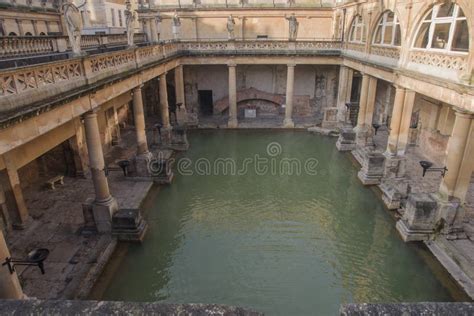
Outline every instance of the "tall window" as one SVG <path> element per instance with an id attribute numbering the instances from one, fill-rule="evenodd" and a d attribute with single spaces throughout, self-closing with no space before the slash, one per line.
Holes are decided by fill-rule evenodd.
<path id="1" fill-rule="evenodd" d="M 121 27 L 123 26 L 122 17 L 122 11 L 120 10 L 118 10 L 119 22 L 119 26 Z"/>
<path id="2" fill-rule="evenodd" d="M 373 40 L 373 44 L 385 45 L 392 46 L 401 46 L 401 34 L 400 25 L 397 17 L 394 13 L 390 11 L 386 11 L 381 17 L 376 29 L 375 35 Z"/>
<path id="3" fill-rule="evenodd" d="M 116 24 L 115 15 L 115 11 L 112 7 L 111 9 L 112 25 L 113 26 L 117 25 Z"/>
<path id="4" fill-rule="evenodd" d="M 416 48 L 437 50 L 444 51 L 468 52 L 469 48 L 469 32 L 466 17 L 460 7 L 453 3 L 444 3 L 446 4 L 436 5 L 425 17 L 420 26 L 413 46 Z"/>
<path id="5" fill-rule="evenodd" d="M 366 39 L 366 35 L 365 26 L 362 19 L 362 16 L 358 15 L 353 19 L 353 21 L 350 30 L 349 42 L 360 43 L 365 43 Z"/>

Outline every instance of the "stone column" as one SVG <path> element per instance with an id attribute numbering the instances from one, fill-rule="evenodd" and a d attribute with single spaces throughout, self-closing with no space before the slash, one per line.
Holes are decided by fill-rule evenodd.
<path id="1" fill-rule="evenodd" d="M 97 118 L 97 114 L 91 111 L 84 115 L 84 121 L 87 147 L 92 178 L 95 191 L 95 198 L 91 205 L 97 230 L 101 233 L 110 232 L 112 228 L 111 225 L 113 213 L 118 210 L 117 203 L 110 193 L 107 178 L 105 174 L 105 165 Z"/>
<path id="2" fill-rule="evenodd" d="M 159 76 L 159 81 L 160 111 L 162 124 L 161 135 L 162 144 L 169 145 L 171 141 L 171 127 L 170 123 L 169 114 L 168 96 L 167 89 L 166 72 Z"/>
<path id="3" fill-rule="evenodd" d="M 229 114 L 228 127 L 230 128 L 234 128 L 238 127 L 237 110 L 237 98 L 236 75 L 236 64 L 229 64 L 228 66 L 229 78 Z"/>
<path id="4" fill-rule="evenodd" d="M 145 32 L 147 37 L 147 41 L 150 43 L 151 43 L 153 42 L 153 38 L 151 24 L 151 19 L 147 18 L 143 20 Z"/>
<path id="5" fill-rule="evenodd" d="M 287 81 L 286 94 L 285 117 L 284 122 L 283 124 L 285 128 L 292 128 L 294 127 L 294 123 L 292 119 L 293 106 L 294 86 L 294 78 L 295 64 L 288 64 L 287 69 Z"/>
<path id="6" fill-rule="evenodd" d="M 369 75 L 363 73 L 361 88 L 359 103 L 359 109 L 356 130 L 360 130 L 364 127 L 366 115 L 367 100 L 368 96 L 369 83 L 370 79 Z"/>
<path id="7" fill-rule="evenodd" d="M 468 113 L 456 110 L 454 115 L 456 115 L 453 130 L 448 142 L 446 153 L 447 153 L 446 162 L 446 166 L 448 170 L 440 185 L 440 193 L 445 198 L 455 197 L 454 195 L 459 175 L 459 173 L 467 144 L 471 126 L 473 115 Z M 463 197 L 456 197 L 462 199 Z M 468 157 L 465 158 L 472 159 Z"/>
<path id="8" fill-rule="evenodd" d="M 397 153 L 400 157 L 405 154 L 407 148 L 410 128 L 411 120 L 414 104 L 415 97 L 416 93 L 408 89 L 405 93 L 405 97 L 402 115 L 401 118 L 399 134 L 397 145 Z"/>
<path id="9" fill-rule="evenodd" d="M 143 102 L 142 95 L 142 90 L 143 84 L 133 89 L 133 105 L 134 121 L 136 133 L 137 143 L 137 155 L 143 155 L 149 153 L 148 148 L 146 135 L 145 128 L 145 122 Z"/>
<path id="10" fill-rule="evenodd" d="M 397 155 L 397 147 L 398 139 L 400 128 L 401 120 L 402 116 L 406 90 L 404 88 L 396 87 L 396 92 L 395 96 L 394 103 L 390 125 L 390 132 L 387 145 L 386 155 L 393 157 Z"/>
<path id="11" fill-rule="evenodd" d="M 187 113 L 185 101 L 184 79 L 183 72 L 183 67 L 184 66 L 180 65 L 174 69 L 175 79 L 175 87 L 176 99 L 176 103 L 181 105 L 177 110 L 176 114 L 177 116 L 177 120 L 179 125 L 182 125 L 188 121 L 187 118 Z"/>
<path id="12" fill-rule="evenodd" d="M 150 18 L 152 19 L 149 19 L 150 26 L 151 40 L 152 43 L 157 43 L 158 41 L 158 32 L 156 23 L 156 19 L 154 18 Z"/>
<path id="13" fill-rule="evenodd" d="M 159 84 L 160 106 L 160 111 L 163 128 L 170 128 L 169 111 L 168 98 L 167 87 L 166 76 L 166 72 L 159 76 Z"/>
<path id="14" fill-rule="evenodd" d="M 370 131 L 372 128 L 373 117 L 375 105 L 376 92 L 377 88 L 377 79 L 374 77 L 370 77 L 368 91 L 367 97 L 365 123 Z"/>
<path id="15" fill-rule="evenodd" d="M 338 108 L 337 117 L 338 122 L 342 125 L 344 125 L 346 118 L 347 106 L 346 108 L 347 98 L 347 89 L 351 89 L 348 85 L 349 68 L 345 66 L 341 65 L 339 73 L 338 91 L 337 108 Z"/>
<path id="16" fill-rule="evenodd" d="M 0 299 L 23 299 L 24 297 L 21 286 L 19 282 L 18 277 L 16 272 L 10 273 L 9 268 L 0 264 Z M 3 234 L 0 229 L 0 257 L 2 264 L 6 258 L 12 257 L 9 251 Z"/>
<path id="17" fill-rule="evenodd" d="M 14 158 L 7 154 L 3 156 L 7 173 L 10 189 L 5 192 L 5 194 L 10 196 L 10 203 L 7 203 L 9 207 L 13 208 L 13 211 L 16 215 L 14 219 L 13 227 L 17 229 L 23 229 L 29 216 L 29 212 L 24 199 L 17 167 L 15 163 Z"/>

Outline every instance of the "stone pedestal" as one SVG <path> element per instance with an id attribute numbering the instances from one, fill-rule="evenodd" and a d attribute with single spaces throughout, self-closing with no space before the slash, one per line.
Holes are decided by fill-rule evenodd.
<path id="1" fill-rule="evenodd" d="M 397 222 L 396 227 L 402 238 L 405 242 L 416 241 L 425 241 L 429 239 L 430 235 L 434 233 L 437 222 L 437 202 L 431 194 L 421 193 L 414 194 L 410 194 L 408 197 L 405 211 L 401 220 Z"/>
<path id="2" fill-rule="evenodd" d="M 187 136 L 186 129 L 182 127 L 175 127 L 172 132 L 171 139 L 171 143 L 170 148 L 177 151 L 185 151 L 189 149 L 189 143 L 187 139 Z"/>
<path id="3" fill-rule="evenodd" d="M 109 200 L 103 201 L 98 202 L 92 199 L 88 199 L 83 205 L 83 214 L 92 214 L 94 222 L 97 232 L 103 234 L 112 232 L 112 217 L 115 212 L 118 211 L 118 205 L 116 201 L 113 197 L 110 197 Z M 90 218 L 88 223 L 85 224 L 90 226 Z"/>
<path id="4" fill-rule="evenodd" d="M 145 177 L 150 175 L 149 170 L 149 165 L 152 159 L 153 159 L 153 154 L 150 152 L 148 152 L 143 154 L 137 155 L 133 158 L 134 176 L 139 177 Z"/>
<path id="5" fill-rule="evenodd" d="M 118 238 L 119 241 L 138 242 L 142 242 L 147 230 L 148 226 L 142 217 L 139 210 L 132 209 L 130 210 L 124 209 L 117 212 L 113 215 L 112 222 L 112 235 Z"/>
<path id="6" fill-rule="evenodd" d="M 356 145 L 359 147 L 364 147 L 368 146 L 372 147 L 374 146 L 373 137 L 373 132 L 372 127 L 371 127 L 367 125 L 363 125 L 355 128 L 356 136 Z"/>
<path id="7" fill-rule="evenodd" d="M 356 133 L 354 132 L 352 127 L 344 127 L 341 131 L 338 139 L 336 143 L 336 148 L 340 151 L 351 151 L 355 149 L 356 145 L 355 141 L 356 135 Z"/>
<path id="8" fill-rule="evenodd" d="M 405 179 L 387 179 L 383 178 L 379 186 L 379 187 L 382 192 L 382 199 L 384 203 L 389 210 L 398 210 L 401 206 L 402 199 L 406 199 L 408 192 L 408 181 Z"/>
<path id="9" fill-rule="evenodd" d="M 161 128 L 161 135 L 160 133 L 161 145 L 164 147 L 168 147 L 171 145 L 172 133 L 172 128 L 170 127 L 166 127 L 168 128 Z"/>
<path id="10" fill-rule="evenodd" d="M 393 156 L 389 154 L 385 153 L 386 161 L 385 159 L 384 178 L 402 178 L 405 176 L 406 172 L 406 157 L 404 156 Z"/>
<path id="11" fill-rule="evenodd" d="M 362 162 L 362 169 L 358 173 L 358 177 L 364 185 L 374 185 L 379 184 L 383 176 L 385 156 L 383 154 L 376 152 L 367 152 Z"/>
<path id="12" fill-rule="evenodd" d="M 172 165 L 174 161 L 172 157 L 172 150 L 160 150 L 153 153 L 154 158 L 149 165 L 150 171 L 150 175 L 155 183 L 162 184 L 170 184 L 174 178 L 174 174 L 172 170 Z"/>
<path id="13" fill-rule="evenodd" d="M 463 222 L 465 214 L 465 210 L 461 205 L 460 200 L 455 198 L 448 201 L 443 199 L 439 194 L 434 197 L 436 201 L 438 206 L 437 213 L 437 222 L 442 223 L 438 225 L 442 232 L 446 234 L 455 234 L 464 232 L 463 226 Z"/>
<path id="14" fill-rule="evenodd" d="M 323 121 L 321 126 L 324 128 L 331 129 L 336 128 L 338 125 L 338 119 L 337 121 L 338 113 L 338 108 L 336 107 L 330 107 L 332 108 L 328 108 L 324 109 L 324 116 Z"/>

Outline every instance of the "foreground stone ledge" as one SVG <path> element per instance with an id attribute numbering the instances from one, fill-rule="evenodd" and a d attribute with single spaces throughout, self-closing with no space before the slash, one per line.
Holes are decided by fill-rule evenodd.
<path id="1" fill-rule="evenodd" d="M 474 315 L 474 303 L 454 303 L 432 302 L 422 302 L 420 303 L 402 303 L 372 304 L 346 304 L 340 307 L 340 315 L 388 315 L 392 316 L 405 315 Z"/>
<path id="2" fill-rule="evenodd" d="M 239 307 L 209 304 L 170 304 L 110 301 L 82 301 L 60 300 L 33 300 L 0 300 L 0 310 L 3 315 L 91 315 L 158 315 L 243 315 L 256 316 L 264 314 L 252 310 Z"/>

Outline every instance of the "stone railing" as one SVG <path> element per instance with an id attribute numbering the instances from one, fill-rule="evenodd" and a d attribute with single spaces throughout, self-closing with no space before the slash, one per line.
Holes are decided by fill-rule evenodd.
<path id="1" fill-rule="evenodd" d="M 389 46 L 373 45 L 370 49 L 370 53 L 376 55 L 389 58 L 395 59 L 399 59 L 400 57 L 400 48 L 398 47 Z"/>
<path id="2" fill-rule="evenodd" d="M 355 43 L 347 42 L 345 45 L 346 50 L 359 52 L 360 53 L 365 53 L 365 43 Z"/>
<path id="3" fill-rule="evenodd" d="M 198 52 L 202 53 L 211 52 L 255 52 L 262 52 L 269 54 L 283 52 L 287 53 L 292 52 L 313 51 L 324 50 L 341 51 L 342 46 L 340 41 L 323 40 L 319 41 L 295 41 L 273 40 L 246 40 L 244 41 L 198 41 L 180 42 L 180 49 L 189 52 Z"/>
<path id="4" fill-rule="evenodd" d="M 15 36 L 0 37 L 0 59 L 7 59 L 15 57 L 23 57 L 56 53 L 62 53 L 71 49 L 68 37 L 64 36 L 25 36 L 19 37 Z M 109 35 L 83 35 L 81 38 L 81 47 L 84 51 L 103 46 L 126 45 L 127 43 L 127 38 L 125 34 L 111 34 Z M 140 33 L 135 35 L 134 40 L 137 45 L 146 41 L 146 34 Z"/>
<path id="5" fill-rule="evenodd" d="M 44 36 L 32 37 L 33 36 L 23 37 L 10 36 L 6 37 L 0 37 L 0 59 L 23 56 L 34 55 L 46 54 L 55 52 L 57 49 L 57 38 L 55 37 Z"/>
<path id="6" fill-rule="evenodd" d="M 467 70 L 468 64 L 468 54 L 456 54 L 450 53 L 450 55 L 431 51 L 412 50 L 410 53 L 409 61 L 412 63 L 441 68 L 457 71 L 463 71 Z"/>

